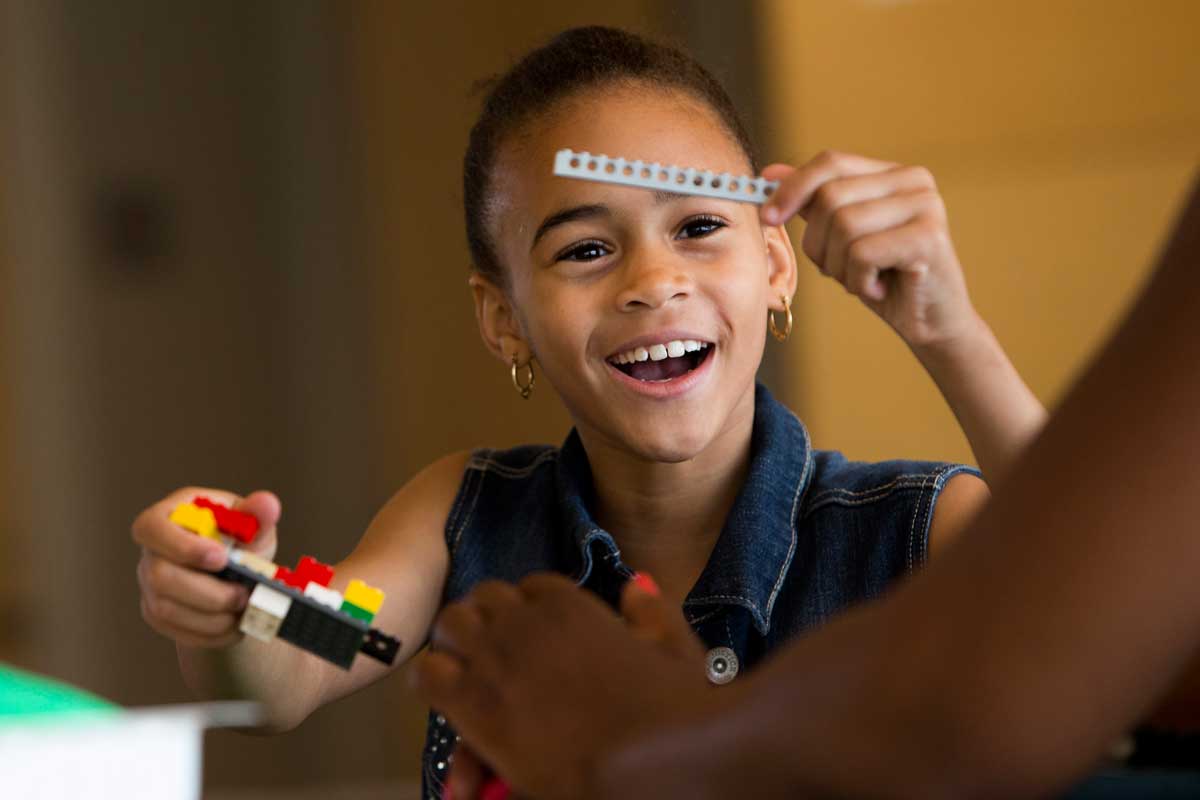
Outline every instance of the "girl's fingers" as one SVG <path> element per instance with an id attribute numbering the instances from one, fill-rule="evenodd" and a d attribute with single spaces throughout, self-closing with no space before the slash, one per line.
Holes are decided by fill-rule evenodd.
<path id="1" fill-rule="evenodd" d="M 210 639 L 217 639 L 225 637 L 237 631 L 238 625 L 238 617 L 230 613 L 211 614 L 197 611 L 166 597 L 146 593 L 142 599 L 143 614 L 147 617 L 147 621 L 195 637 Z"/>
<path id="2" fill-rule="evenodd" d="M 822 272 L 845 284 L 848 249 L 853 242 L 863 237 L 899 228 L 921 215 L 935 216 L 942 209 L 940 196 L 936 192 L 924 189 L 911 193 L 897 194 L 841 207 L 833 214 L 821 240 L 817 225 L 811 223 L 805 234 L 802 246 L 807 255 L 822 266 Z M 819 261 L 809 248 L 822 250 Z M 876 264 L 881 267 L 897 266 L 893 264 Z"/>
<path id="3" fill-rule="evenodd" d="M 180 604 L 202 613 L 237 612 L 244 608 L 248 595 L 246 589 L 239 585 L 220 580 L 210 575 L 177 565 L 164 559 L 146 553 L 139 563 L 138 574 L 141 585 L 153 595 L 166 597 Z"/>
<path id="4" fill-rule="evenodd" d="M 905 166 L 874 173 L 838 178 L 821 185 L 816 191 L 806 213 L 807 223 L 804 236 L 804 251 L 822 270 L 826 271 L 827 250 L 826 245 L 835 226 L 850 227 L 845 220 L 838 220 L 842 211 L 862 204 L 896 195 L 927 193 L 940 200 L 932 175 L 926 168 Z M 860 233 L 870 233 L 869 229 Z"/>
<path id="5" fill-rule="evenodd" d="M 841 177 L 882 172 L 894 168 L 896 164 L 862 156 L 826 151 L 789 173 L 783 174 L 782 165 L 772 165 L 768 168 L 773 179 L 781 180 L 780 185 L 760 210 L 763 221 L 771 225 L 780 225 L 796 214 L 804 215 L 815 193 L 823 184 Z M 765 177 L 768 171 L 764 170 Z"/>
<path id="6" fill-rule="evenodd" d="M 226 562 L 225 548 L 218 542 L 205 538 L 183 528 L 169 520 L 170 509 L 166 503 L 160 503 L 143 512 L 135 521 L 132 531 L 133 539 L 147 550 L 174 563 L 202 570 L 220 570 Z"/>
<path id="7" fill-rule="evenodd" d="M 926 216 L 918 216 L 906 224 L 894 229 L 861 237 L 850 244 L 847 250 L 846 287 L 850 292 L 873 301 L 883 300 L 885 294 L 882 273 L 891 270 L 916 274 L 927 270 L 933 256 L 931 243 L 936 240 L 936 230 L 938 223 Z"/>

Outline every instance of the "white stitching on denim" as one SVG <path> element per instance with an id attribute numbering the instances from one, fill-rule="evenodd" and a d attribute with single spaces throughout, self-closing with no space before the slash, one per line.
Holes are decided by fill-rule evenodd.
<path id="1" fill-rule="evenodd" d="M 716 601 L 738 602 L 744 605 L 754 615 L 756 623 L 761 621 L 763 635 L 769 632 L 774 603 L 780 591 L 798 544 L 797 521 L 797 511 L 807 493 L 809 486 L 809 478 L 814 462 L 810 438 L 807 429 L 794 413 L 785 408 L 799 427 L 804 439 L 806 458 L 796 490 L 788 522 L 791 535 L 789 549 L 767 602 L 765 612 L 761 611 L 753 600 L 741 596 L 721 595 L 713 595 L 687 600 L 684 605 L 693 605 Z"/>
<path id="2" fill-rule="evenodd" d="M 963 469 L 962 465 L 942 466 L 929 473 L 900 475 L 888 483 L 871 489 L 857 492 L 835 488 L 824 490 L 814 498 L 805 511 L 804 518 L 808 517 L 816 511 L 829 505 L 837 505 L 843 507 L 854 507 L 864 505 L 886 499 L 898 491 L 927 489 L 931 478 L 938 476 L 949 469 Z M 842 499 L 834 494 L 848 494 L 856 497 L 852 499 Z M 877 494 L 866 496 L 871 492 L 877 492 Z"/>
<path id="3" fill-rule="evenodd" d="M 916 546 L 915 536 L 916 520 L 920 515 L 921 507 L 925 497 L 924 490 L 924 486 L 922 486 L 922 493 L 918 495 L 918 499 L 913 512 L 912 521 L 910 525 L 908 555 L 907 572 L 911 574 L 914 570 L 914 553 Z"/>
<path id="4" fill-rule="evenodd" d="M 531 462 L 521 467 L 512 467 L 485 456 L 481 457 L 473 456 L 468 464 L 468 468 L 483 471 L 492 472 L 507 478 L 517 478 L 527 476 L 548 461 L 556 459 L 559 451 L 555 449 L 548 449 L 538 454 Z M 486 451 L 490 453 L 495 451 Z"/>
<path id="5" fill-rule="evenodd" d="M 444 534 L 449 545 L 451 558 L 457 550 L 463 533 L 472 516 L 478 501 L 482 484 L 482 475 L 477 471 L 467 468 L 464 472 L 463 480 L 464 484 L 460 489 L 458 498 L 447 520 L 447 529 Z M 470 505 L 466 515 L 454 530 L 451 538 L 450 525 L 462 511 L 463 504 L 467 502 L 468 492 L 470 497 Z M 472 459 L 476 458 L 473 452 Z"/>
<path id="6" fill-rule="evenodd" d="M 980 477 L 978 469 L 962 464 L 947 464 L 939 468 L 929 475 L 933 479 L 928 496 L 923 493 L 918 504 L 918 511 L 922 501 L 928 498 L 929 505 L 926 512 L 927 520 L 923 526 L 925 534 L 924 539 L 925 547 L 922 562 L 926 562 L 928 558 L 928 537 L 931 527 L 935 504 L 949 479 L 960 474 L 971 474 Z M 910 530 L 910 538 L 908 566 L 909 574 L 915 570 L 915 554 L 918 545 L 915 535 L 915 523 L 916 515 L 914 515 L 914 526 Z"/>
<path id="7" fill-rule="evenodd" d="M 807 495 L 812 467 L 814 460 L 808 431 L 800 420 L 789 410 L 791 415 L 800 429 L 804 439 L 805 453 L 805 464 L 798 483 L 789 519 L 789 527 L 791 531 L 791 540 L 789 550 L 769 598 L 764 619 L 764 635 L 769 631 L 773 606 L 795 553 L 798 543 L 797 525 L 798 521 L 798 510 L 803 498 Z"/>

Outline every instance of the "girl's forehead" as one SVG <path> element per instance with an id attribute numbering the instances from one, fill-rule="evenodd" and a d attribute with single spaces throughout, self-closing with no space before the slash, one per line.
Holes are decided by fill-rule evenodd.
<path id="1" fill-rule="evenodd" d="M 599 89 L 565 101 L 554 113 L 528 126 L 497 161 L 497 174 L 504 179 L 493 184 L 504 194 L 506 185 L 513 195 L 500 203 L 512 210 L 523 208 L 535 213 L 543 204 L 555 202 L 555 197 L 589 192 L 588 183 L 552 176 L 553 154 L 564 148 L 632 159 L 746 175 L 750 170 L 749 159 L 713 109 L 683 92 L 639 89 Z"/>

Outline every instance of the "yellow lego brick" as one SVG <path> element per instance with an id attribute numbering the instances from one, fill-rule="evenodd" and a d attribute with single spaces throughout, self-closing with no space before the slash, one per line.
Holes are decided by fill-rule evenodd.
<path id="1" fill-rule="evenodd" d="M 201 508 L 191 503 L 183 503 L 176 507 L 169 517 L 171 521 L 201 536 L 217 541 L 221 541 L 218 531 L 215 516 L 210 509 Z"/>
<path id="2" fill-rule="evenodd" d="M 372 614 L 377 614 L 384 600 L 384 591 L 370 586 L 358 579 L 351 579 L 343 596 L 345 600 Z"/>

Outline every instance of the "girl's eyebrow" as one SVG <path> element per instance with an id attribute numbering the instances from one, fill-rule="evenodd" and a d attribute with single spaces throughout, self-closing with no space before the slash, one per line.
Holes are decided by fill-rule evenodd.
<path id="1" fill-rule="evenodd" d="M 537 228 L 533 237 L 530 250 L 534 249 L 541 238 L 554 227 L 570 222 L 600 216 L 611 216 L 611 211 L 608 206 L 601 204 L 589 204 L 570 207 L 553 213 L 547 216 Z"/>
<path id="2" fill-rule="evenodd" d="M 531 251 L 535 248 L 539 240 L 550 230 L 555 227 L 569 222 L 601 216 L 611 216 L 611 209 L 606 204 L 587 204 L 567 208 L 548 215 L 540 224 L 534 234 L 531 244 Z M 662 204 L 676 200 L 685 199 L 686 195 L 668 191 L 654 190 L 653 194 L 656 205 Z"/>

